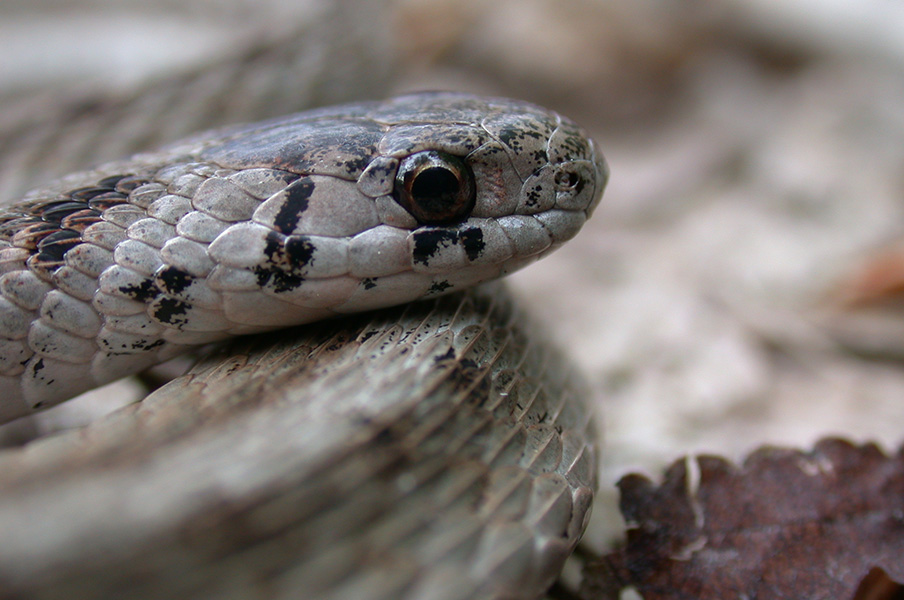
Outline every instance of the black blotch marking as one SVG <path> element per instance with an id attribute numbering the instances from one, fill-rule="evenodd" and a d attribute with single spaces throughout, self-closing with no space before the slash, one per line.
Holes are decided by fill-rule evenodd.
<path id="1" fill-rule="evenodd" d="M 456 356 L 454 348 L 450 347 L 443 355 L 439 355 L 434 357 L 434 363 L 439 363 L 443 361 L 450 360 L 455 360 Z M 468 358 L 464 360 L 469 360 Z"/>
<path id="2" fill-rule="evenodd" d="M 337 164 L 338 167 L 344 167 L 349 174 L 352 175 L 362 172 L 368 165 L 371 159 L 371 156 L 361 156 L 359 157 L 342 161 Z"/>
<path id="3" fill-rule="evenodd" d="M 459 237 L 469 260 L 473 261 L 480 257 L 486 245 L 483 238 L 483 233 L 481 229 L 477 228 L 469 228 L 459 232 Z"/>
<path id="4" fill-rule="evenodd" d="M 113 344 L 107 339 L 102 340 L 103 349 L 108 353 L 114 355 L 129 355 L 138 352 L 144 352 L 152 350 L 165 344 L 165 340 L 161 339 L 137 339 L 123 343 Z"/>
<path id="5" fill-rule="evenodd" d="M 498 134 L 498 139 L 506 145 L 516 151 L 522 151 L 523 147 L 522 143 L 525 138 L 544 139 L 546 136 L 540 132 L 529 129 L 513 127 L 501 130 Z"/>
<path id="6" fill-rule="evenodd" d="M 370 330 L 363 334 L 358 340 L 360 344 L 362 344 L 380 333 L 375 330 Z"/>
<path id="7" fill-rule="evenodd" d="M 153 317 L 162 323 L 178 326 L 183 325 L 188 321 L 187 317 L 190 306 L 183 302 L 173 298 L 164 297 L 160 299 L 155 308 Z"/>
<path id="8" fill-rule="evenodd" d="M 304 267 L 312 263 L 316 247 L 307 236 L 291 236 L 286 240 L 285 247 L 285 258 L 288 263 L 288 267 L 293 271 L 299 271 Z"/>
<path id="9" fill-rule="evenodd" d="M 142 302 L 146 302 L 159 296 L 160 291 L 152 280 L 147 279 L 138 284 L 132 284 L 119 287 L 118 290 L 130 298 Z"/>
<path id="10" fill-rule="evenodd" d="M 149 340 L 139 340 L 132 342 L 130 346 L 132 350 L 145 351 L 149 351 L 159 347 L 165 344 L 165 340 L 161 339 L 158 339 L 153 341 Z"/>
<path id="11" fill-rule="evenodd" d="M 303 282 L 303 268 L 312 261 L 315 248 L 314 244 L 305 236 L 292 236 L 287 238 L 276 232 L 269 232 L 266 239 L 264 253 L 267 258 L 267 266 L 256 266 L 252 271 L 255 275 L 258 283 L 261 287 L 269 286 L 277 293 L 290 291 L 298 288 Z"/>
<path id="12" fill-rule="evenodd" d="M 298 275 L 293 274 L 273 269 L 270 284 L 276 293 L 288 292 L 296 289 L 304 282 L 304 278 Z"/>
<path id="13" fill-rule="evenodd" d="M 414 233 L 414 239 L 413 260 L 417 263 L 428 265 L 430 259 L 434 257 L 438 251 L 451 246 L 457 242 L 458 236 L 455 231 L 444 229 L 425 229 Z"/>
<path id="14" fill-rule="evenodd" d="M 445 280 L 441 281 L 433 282 L 427 293 L 435 294 L 439 294 L 444 292 L 452 287 L 452 284 Z"/>
<path id="15" fill-rule="evenodd" d="M 542 198 L 543 186 L 540 182 L 531 189 L 527 191 L 525 205 L 529 207 L 537 206 Z"/>
<path id="16" fill-rule="evenodd" d="M 272 277 L 273 273 L 273 270 L 258 266 L 252 269 L 252 271 L 255 275 L 258 286 L 263 287 L 267 285 Z"/>
<path id="17" fill-rule="evenodd" d="M 156 284 L 165 292 L 172 294 L 177 294 L 182 292 L 193 283 L 194 279 L 190 274 L 173 266 L 167 266 L 156 273 Z"/>
<path id="18" fill-rule="evenodd" d="M 364 278 L 362 281 L 363 288 L 366 290 L 369 290 L 377 287 L 377 278 Z"/>
<path id="19" fill-rule="evenodd" d="M 274 218 L 274 228 L 281 233 L 290 234 L 294 231 L 309 203 L 309 199 L 315 188 L 314 182 L 308 176 L 291 183 L 285 190 L 285 197 L 282 205 Z"/>

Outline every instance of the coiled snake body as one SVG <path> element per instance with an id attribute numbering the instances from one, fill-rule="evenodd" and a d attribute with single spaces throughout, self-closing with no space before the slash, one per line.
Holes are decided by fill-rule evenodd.
<path id="1" fill-rule="evenodd" d="M 65 178 L 0 211 L 0 420 L 16 419 L 209 342 L 440 296 L 436 301 L 244 342 L 220 364 L 211 359 L 131 409 L 75 434 L 47 441 L 39 459 L 15 452 L 0 456 L 0 527 L 12 527 L 3 514 L 19 509 L 23 531 L 0 530 L 0 582 L 33 596 L 249 597 L 249 580 L 267 582 L 267 597 L 293 597 L 302 588 L 312 597 L 439 598 L 534 597 L 548 585 L 583 530 L 594 486 L 593 442 L 579 387 L 555 353 L 529 340 L 521 317 L 497 286 L 464 295 L 447 294 L 506 274 L 550 252 L 577 233 L 601 196 L 608 171 L 593 144 L 570 120 L 523 102 L 433 92 L 325 109 L 195 136 L 161 151 Z M 90 504 L 104 519 L 72 517 L 78 506 Z M 229 430 L 233 448 L 205 432 Z M 194 419 L 172 406 L 194 404 Z M 204 425 L 186 443 L 190 423 Z"/>

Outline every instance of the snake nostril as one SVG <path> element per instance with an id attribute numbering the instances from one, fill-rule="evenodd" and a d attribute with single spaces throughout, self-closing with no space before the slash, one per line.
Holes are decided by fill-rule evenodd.
<path id="1" fill-rule="evenodd" d="M 563 168 L 558 171 L 554 177 L 554 181 L 558 189 L 563 191 L 576 189 L 580 185 L 582 184 L 582 178 L 578 173 Z"/>

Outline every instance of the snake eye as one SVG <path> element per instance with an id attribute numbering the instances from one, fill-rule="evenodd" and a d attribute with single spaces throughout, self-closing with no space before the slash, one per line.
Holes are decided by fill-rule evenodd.
<path id="1" fill-rule="evenodd" d="M 439 151 L 423 151 L 409 156 L 402 161 L 398 168 L 394 193 L 396 200 L 420 222 L 427 224 L 437 224 L 463 220 L 473 208 L 475 199 L 475 187 L 473 173 L 461 158 Z"/>

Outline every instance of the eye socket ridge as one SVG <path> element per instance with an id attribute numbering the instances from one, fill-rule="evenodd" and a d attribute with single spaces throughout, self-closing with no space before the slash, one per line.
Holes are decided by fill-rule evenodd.
<path id="1" fill-rule="evenodd" d="M 475 185 L 473 172 L 464 159 L 442 151 L 429 150 L 412 154 L 401 161 L 398 168 L 394 189 L 394 196 L 397 202 L 416 218 L 420 222 L 426 224 L 441 224 L 464 220 L 470 213 L 475 203 Z"/>

